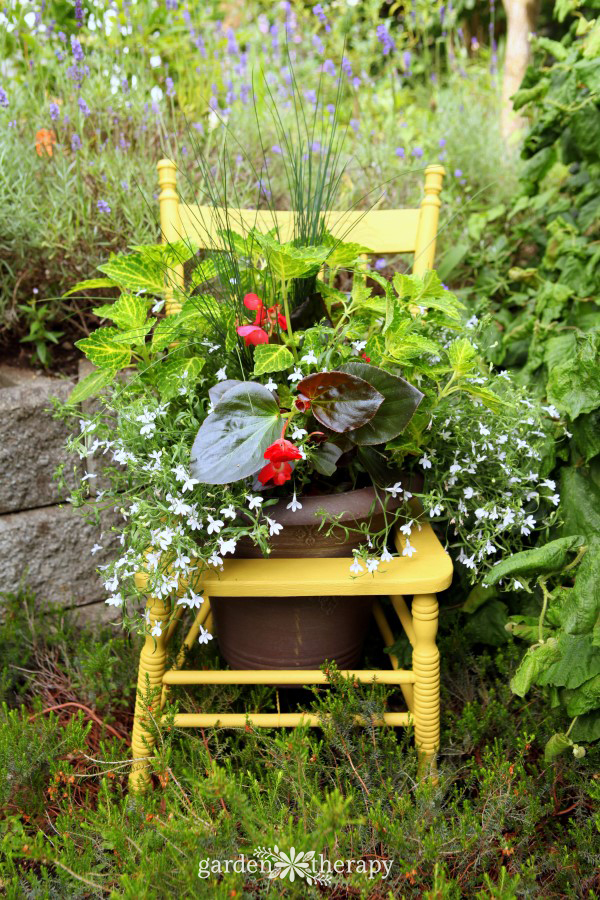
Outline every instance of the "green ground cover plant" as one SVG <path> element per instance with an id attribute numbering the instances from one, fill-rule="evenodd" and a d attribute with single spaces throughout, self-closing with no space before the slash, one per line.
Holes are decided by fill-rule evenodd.
<path id="1" fill-rule="evenodd" d="M 82 628 L 60 610 L 44 609 L 43 626 L 31 596 L 5 598 L 2 723 L 0 745 L 3 772 L 0 877 L 7 897 L 202 896 L 222 897 L 323 896 L 322 888 L 279 881 L 276 887 L 260 878 L 225 872 L 220 881 L 200 881 L 198 872 L 201 859 L 234 859 L 260 845 L 323 851 L 328 858 L 395 860 L 387 882 L 358 875 L 343 878 L 335 896 L 375 898 L 380 897 L 594 897 L 598 892 L 598 751 L 548 764 L 539 748 L 558 727 L 555 710 L 511 694 L 508 683 L 521 654 L 513 639 L 492 651 L 464 636 L 465 614 L 458 609 L 442 611 L 443 730 L 439 785 L 416 785 L 417 760 L 410 740 L 391 729 L 355 729 L 351 715 L 379 713 L 388 700 L 386 691 L 348 685 L 331 672 L 332 687 L 302 694 L 303 703 L 331 716 L 324 732 L 309 729 L 182 732 L 163 728 L 154 761 L 155 791 L 143 798 L 127 796 L 125 786 L 129 769 L 127 736 L 131 721 L 137 642 L 109 627 Z M 219 703 L 227 710 L 249 703 L 259 710 L 273 703 L 274 688 L 242 689 L 219 688 Z M 213 688 L 202 688 L 189 695 L 177 688 L 170 709 L 186 710 L 215 700 Z M 366 652 L 372 663 L 383 663 L 374 634 Z M 196 650 L 189 664 L 206 663 L 206 653 Z M 219 663 L 214 653 L 207 664 Z"/>

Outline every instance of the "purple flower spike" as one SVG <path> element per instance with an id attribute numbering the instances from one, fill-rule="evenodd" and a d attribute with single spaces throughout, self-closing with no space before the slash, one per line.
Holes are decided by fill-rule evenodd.
<path id="1" fill-rule="evenodd" d="M 9 102 L 7 94 L 5 90 L 1 87 L 0 88 L 0 107 L 7 108 L 8 108 L 9 104 Z"/>
<path id="2" fill-rule="evenodd" d="M 81 148 L 82 144 L 81 140 L 78 134 L 74 133 L 71 138 L 71 148 L 73 152 L 77 152 Z"/>
<path id="3" fill-rule="evenodd" d="M 317 17 L 328 33 L 331 29 L 328 19 L 322 6 L 319 2 L 313 8 L 313 12 Z"/>
<path id="4" fill-rule="evenodd" d="M 107 213 L 107 214 L 111 212 L 111 208 L 106 201 L 105 201 L 101 199 L 97 201 L 97 207 L 99 211 L 103 213 Z"/>
<path id="5" fill-rule="evenodd" d="M 335 65 L 331 59 L 326 59 L 323 65 L 323 72 L 335 78 L 336 73 L 336 69 Z"/>
<path id="6" fill-rule="evenodd" d="M 376 33 L 378 39 L 382 45 L 383 49 L 383 55 L 385 56 L 395 50 L 395 42 L 384 24 L 377 26 Z"/>
<path id="7" fill-rule="evenodd" d="M 419 147 L 415 147 L 412 152 L 413 156 L 419 158 L 423 157 L 423 149 Z"/>
<path id="8" fill-rule="evenodd" d="M 85 58 L 81 45 L 78 39 L 72 34 L 70 39 L 72 55 L 77 62 L 84 62 Z"/>
<path id="9" fill-rule="evenodd" d="M 168 97 L 173 97 L 175 94 L 174 83 L 172 78 L 168 77 L 165 79 L 166 93 Z"/>
<path id="10" fill-rule="evenodd" d="M 91 112 L 87 104 L 83 98 L 79 96 L 78 100 L 78 104 L 79 108 L 84 117 L 90 116 Z"/>
<path id="11" fill-rule="evenodd" d="M 52 102 L 49 105 L 49 113 L 50 117 L 54 122 L 60 118 L 60 108 L 56 103 Z"/>
<path id="12" fill-rule="evenodd" d="M 382 257 L 375 260 L 374 264 L 374 268 L 378 271 L 379 271 L 383 270 L 386 266 L 386 259 Z"/>
<path id="13" fill-rule="evenodd" d="M 395 150 L 395 154 L 397 157 L 404 158 L 405 156 L 405 149 L 402 147 L 397 147 Z"/>

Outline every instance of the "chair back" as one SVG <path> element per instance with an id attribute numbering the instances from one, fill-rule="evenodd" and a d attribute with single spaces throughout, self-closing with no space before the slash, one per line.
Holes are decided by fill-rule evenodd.
<path id="1" fill-rule="evenodd" d="M 329 211 L 325 213 L 326 227 L 335 238 L 356 242 L 379 254 L 414 253 L 413 274 L 421 275 L 432 268 L 434 262 L 442 185 L 445 169 L 437 163 L 425 168 L 424 195 L 419 208 L 406 209 L 359 211 Z M 254 227 L 265 233 L 277 226 L 280 239 L 284 241 L 292 239 L 294 231 L 294 212 L 229 208 L 225 211 L 214 207 L 182 203 L 177 190 L 177 167 L 171 159 L 161 159 L 157 165 L 161 190 L 159 195 L 160 221 L 163 242 L 170 243 L 185 238 L 190 239 L 202 249 L 218 249 L 223 246 L 219 232 L 227 220 L 228 226 L 244 236 Z M 174 266 L 169 275 L 170 284 L 183 288 L 183 266 Z M 167 291 L 166 314 L 177 312 L 181 306 L 173 298 L 173 289 Z"/>

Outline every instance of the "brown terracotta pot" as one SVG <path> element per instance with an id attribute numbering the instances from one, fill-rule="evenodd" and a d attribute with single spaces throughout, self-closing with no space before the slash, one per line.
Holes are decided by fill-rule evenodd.
<path id="1" fill-rule="evenodd" d="M 216 633 L 222 655 L 232 667 L 241 669 L 318 668 L 326 660 L 335 661 L 340 668 L 353 668 L 359 663 L 373 602 L 373 597 L 330 597 L 211 598 Z M 338 526 L 330 536 L 319 530 L 323 510 L 339 522 L 354 529 L 367 522 L 372 530 L 379 531 L 384 527 L 385 515 L 396 510 L 401 501 L 381 492 L 378 500 L 373 487 L 343 493 L 301 498 L 302 508 L 294 513 L 286 508 L 287 499 L 268 509 L 269 516 L 284 526 L 282 532 L 272 539 L 272 558 L 352 557 L 352 550 L 361 543 L 361 535 L 354 531 L 347 534 Z M 238 542 L 236 557 L 257 558 L 262 555 L 248 538 Z M 418 488 L 406 475 L 402 481 L 409 490 Z"/>

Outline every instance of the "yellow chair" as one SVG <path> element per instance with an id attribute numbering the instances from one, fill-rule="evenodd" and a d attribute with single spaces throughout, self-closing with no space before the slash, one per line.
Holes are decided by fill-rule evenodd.
<path id="1" fill-rule="evenodd" d="M 147 716 L 159 716 L 169 686 L 204 684 L 316 684 L 328 682 L 321 670 L 182 670 L 185 654 L 198 638 L 201 624 L 211 630 L 210 597 L 355 595 L 388 596 L 413 649 L 412 669 L 400 670 L 397 658 L 390 654 L 391 670 L 369 670 L 341 672 L 359 683 L 376 682 L 400 686 L 409 712 L 387 713 L 376 723 L 397 726 L 413 725 L 423 772 L 435 773 L 435 755 L 439 745 L 439 653 L 435 643 L 438 623 L 437 593 L 451 585 L 452 563 L 429 525 L 423 525 L 419 532 L 411 534 L 411 542 L 417 551 L 413 558 L 398 556 L 371 576 L 351 577 L 348 558 L 302 559 L 232 559 L 224 562 L 223 571 L 204 573 L 194 586 L 203 590 L 204 602 L 182 645 L 173 668 L 166 671 L 167 648 L 175 632 L 183 608 L 179 605 L 173 614 L 171 598 L 148 597 L 147 606 L 151 628 L 157 621 L 162 627 L 161 637 L 147 636 L 140 656 L 138 690 L 132 737 L 133 762 L 129 788 L 140 792 L 150 785 L 148 758 L 152 752 L 152 738 L 145 726 Z M 414 252 L 413 274 L 422 274 L 433 266 L 444 167 L 435 164 L 425 169 L 425 195 L 419 209 L 326 213 L 328 227 L 333 235 L 360 243 L 377 253 Z M 176 165 L 166 158 L 158 163 L 161 192 L 159 196 L 161 230 L 166 243 L 188 237 L 204 249 L 218 246 L 218 233 L 225 215 L 209 207 L 182 204 L 176 190 Z M 204 712 L 175 715 L 176 727 L 242 727 L 247 723 L 269 727 L 291 727 L 301 723 L 318 726 L 318 716 L 302 713 L 221 714 Z M 275 215 L 282 241 L 293 235 L 293 212 L 228 210 L 229 226 L 243 234 L 253 226 L 265 231 L 273 227 Z M 183 267 L 175 266 L 168 277 L 166 314 L 174 314 L 180 307 L 175 291 L 183 286 Z M 380 602 L 375 599 L 374 615 L 385 644 L 393 644 L 393 635 Z M 162 694 L 154 709 L 147 710 L 143 701 L 148 684 Z M 149 578 L 139 572 L 135 582 L 143 591 Z M 395 543 L 400 555 L 404 546 L 400 533 L 395 534 Z M 411 610 L 403 597 L 412 596 Z"/>

